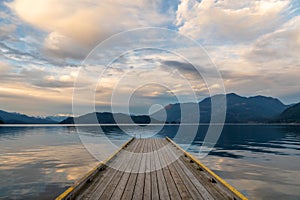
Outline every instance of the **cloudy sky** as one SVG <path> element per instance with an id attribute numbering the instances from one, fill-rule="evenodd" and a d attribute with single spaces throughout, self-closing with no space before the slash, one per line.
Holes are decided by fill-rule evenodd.
<path id="1" fill-rule="evenodd" d="M 296 0 L 248 0 L 244 1 L 228 0 L 180 0 L 136 0 L 104 0 L 100 1 L 90 0 L 2 0 L 0 4 L 0 105 L 1 110 L 21 112 L 30 115 L 43 115 L 72 114 L 72 102 L 75 96 L 76 105 L 83 114 L 92 107 L 99 111 L 109 111 L 113 101 L 113 111 L 122 112 L 129 108 L 132 113 L 147 113 L 153 104 L 165 105 L 169 103 L 200 100 L 209 95 L 214 88 L 225 89 L 226 93 L 233 92 L 247 96 L 261 95 L 277 97 L 287 104 L 300 101 L 300 2 Z M 194 45 L 187 46 L 190 40 L 202 48 L 202 52 L 197 51 Z M 142 30 L 146 27 L 158 27 L 157 31 Z M 122 37 L 122 33 L 129 30 L 139 30 L 131 32 Z M 210 84 L 202 76 L 210 76 Z M 221 73 L 217 81 L 215 72 Z M 154 46 L 157 42 L 161 46 Z M 222 77 L 222 84 L 218 81 Z"/>

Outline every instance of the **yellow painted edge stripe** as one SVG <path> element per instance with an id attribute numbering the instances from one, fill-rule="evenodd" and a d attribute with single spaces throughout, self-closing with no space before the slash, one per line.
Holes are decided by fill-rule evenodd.
<path id="1" fill-rule="evenodd" d="M 74 187 L 72 186 L 70 187 L 66 190 L 59 196 L 55 199 L 57 200 L 60 200 L 64 198 L 70 193 L 74 190 Z"/>
<path id="2" fill-rule="evenodd" d="M 134 137 L 132 138 L 126 142 L 116 151 L 111 155 L 104 161 L 99 163 L 99 164 L 86 174 L 78 181 L 72 186 L 71 186 L 55 199 L 56 200 L 62 200 L 70 194 L 77 186 L 81 184 L 81 182 L 85 181 L 87 177 L 88 177 L 97 170 L 101 167 L 107 163 L 114 157 L 123 149 L 130 143 L 135 139 Z"/>
<path id="3" fill-rule="evenodd" d="M 204 170 L 206 171 L 217 180 L 226 187 L 237 196 L 241 199 L 244 200 L 248 200 L 248 198 L 247 198 L 236 189 L 220 177 L 203 164 L 197 159 L 189 153 L 187 152 L 183 149 L 181 147 L 168 137 L 166 137 L 166 139 L 179 149 L 188 157 L 192 160 Z"/>

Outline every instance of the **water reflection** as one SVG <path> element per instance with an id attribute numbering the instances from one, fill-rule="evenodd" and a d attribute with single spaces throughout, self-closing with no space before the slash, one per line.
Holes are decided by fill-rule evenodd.
<path id="1" fill-rule="evenodd" d="M 221 136 L 215 147 L 206 158 L 201 161 L 223 178 L 236 187 L 251 199 L 299 199 L 300 197 L 300 168 L 299 150 L 300 140 L 300 131 L 299 126 L 233 126 L 225 126 Z M 199 151 L 199 147 L 202 143 L 201 140 L 195 140 L 188 150 L 197 156 Z M 198 138 L 201 138 L 201 133 Z"/>
<path id="2" fill-rule="evenodd" d="M 0 153 L 0 199 L 52 199 L 69 185 L 79 178 L 97 163 L 86 151 L 81 144 L 75 131 L 71 128 L 59 127 L 60 128 L 52 127 L 0 127 L 0 144 L 1 148 Z"/>
<path id="3" fill-rule="evenodd" d="M 229 125 L 224 127 L 222 134 L 214 148 L 209 155 L 202 160 L 207 166 L 252 199 L 300 199 L 300 193 L 300 147 L 300 126 L 245 126 Z M 80 139 L 74 127 L 0 127 L 0 199 L 52 199 L 97 164 L 99 162 L 89 154 L 81 143 Z M 138 137 L 150 137 L 159 129 L 154 126 L 147 127 L 131 126 L 118 127 L 114 126 L 92 127 L 80 127 L 81 132 L 84 136 L 100 143 L 105 136 L 117 147 L 134 135 Z M 176 142 L 180 144 L 190 152 L 197 156 L 208 126 L 200 125 L 197 135 L 191 146 L 184 138 L 177 138 Z M 174 138 L 179 126 L 168 125 L 161 130 L 153 137 L 163 137 L 167 136 Z M 100 145 L 99 153 L 111 153 L 104 145 Z"/>

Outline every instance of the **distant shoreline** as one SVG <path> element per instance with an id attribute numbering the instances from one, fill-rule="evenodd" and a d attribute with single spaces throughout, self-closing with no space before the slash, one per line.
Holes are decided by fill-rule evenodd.
<path id="1" fill-rule="evenodd" d="M 251 125 L 258 125 L 281 126 L 285 125 L 292 126 L 299 126 L 300 124 L 300 123 L 195 123 L 191 124 L 187 123 L 182 123 L 180 124 L 0 124 L 0 127 L 68 127 L 83 126 L 81 127 L 88 126 L 135 126 L 180 126 L 182 125 L 187 126 L 206 125 L 246 125 L 244 126 Z"/>

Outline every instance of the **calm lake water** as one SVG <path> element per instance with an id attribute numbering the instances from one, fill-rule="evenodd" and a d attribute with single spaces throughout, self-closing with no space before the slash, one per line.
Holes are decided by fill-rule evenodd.
<path id="1" fill-rule="evenodd" d="M 242 125 L 226 125 L 219 140 L 210 154 L 200 160 L 216 173 L 251 199 L 300 199 L 300 126 Z M 97 164 L 98 162 L 86 149 L 82 143 L 75 127 L 40 127 L 29 126 L 25 127 L 0 127 L 0 199 L 53 199 Z M 121 129 L 111 126 L 105 126 L 102 131 L 99 127 L 82 127 L 80 136 L 91 140 L 85 140 L 100 144 L 99 153 L 110 154 L 109 146 L 120 145 L 129 139 L 134 134 L 141 133 L 141 137 L 163 137 L 168 136 L 173 138 L 179 126 L 166 126 L 156 134 L 158 128 L 153 126 L 148 127 L 126 126 Z M 175 141 L 197 157 L 207 126 L 201 125 L 192 145 L 185 144 L 184 140 Z M 104 141 L 108 139 L 112 143 L 108 146 Z"/>

